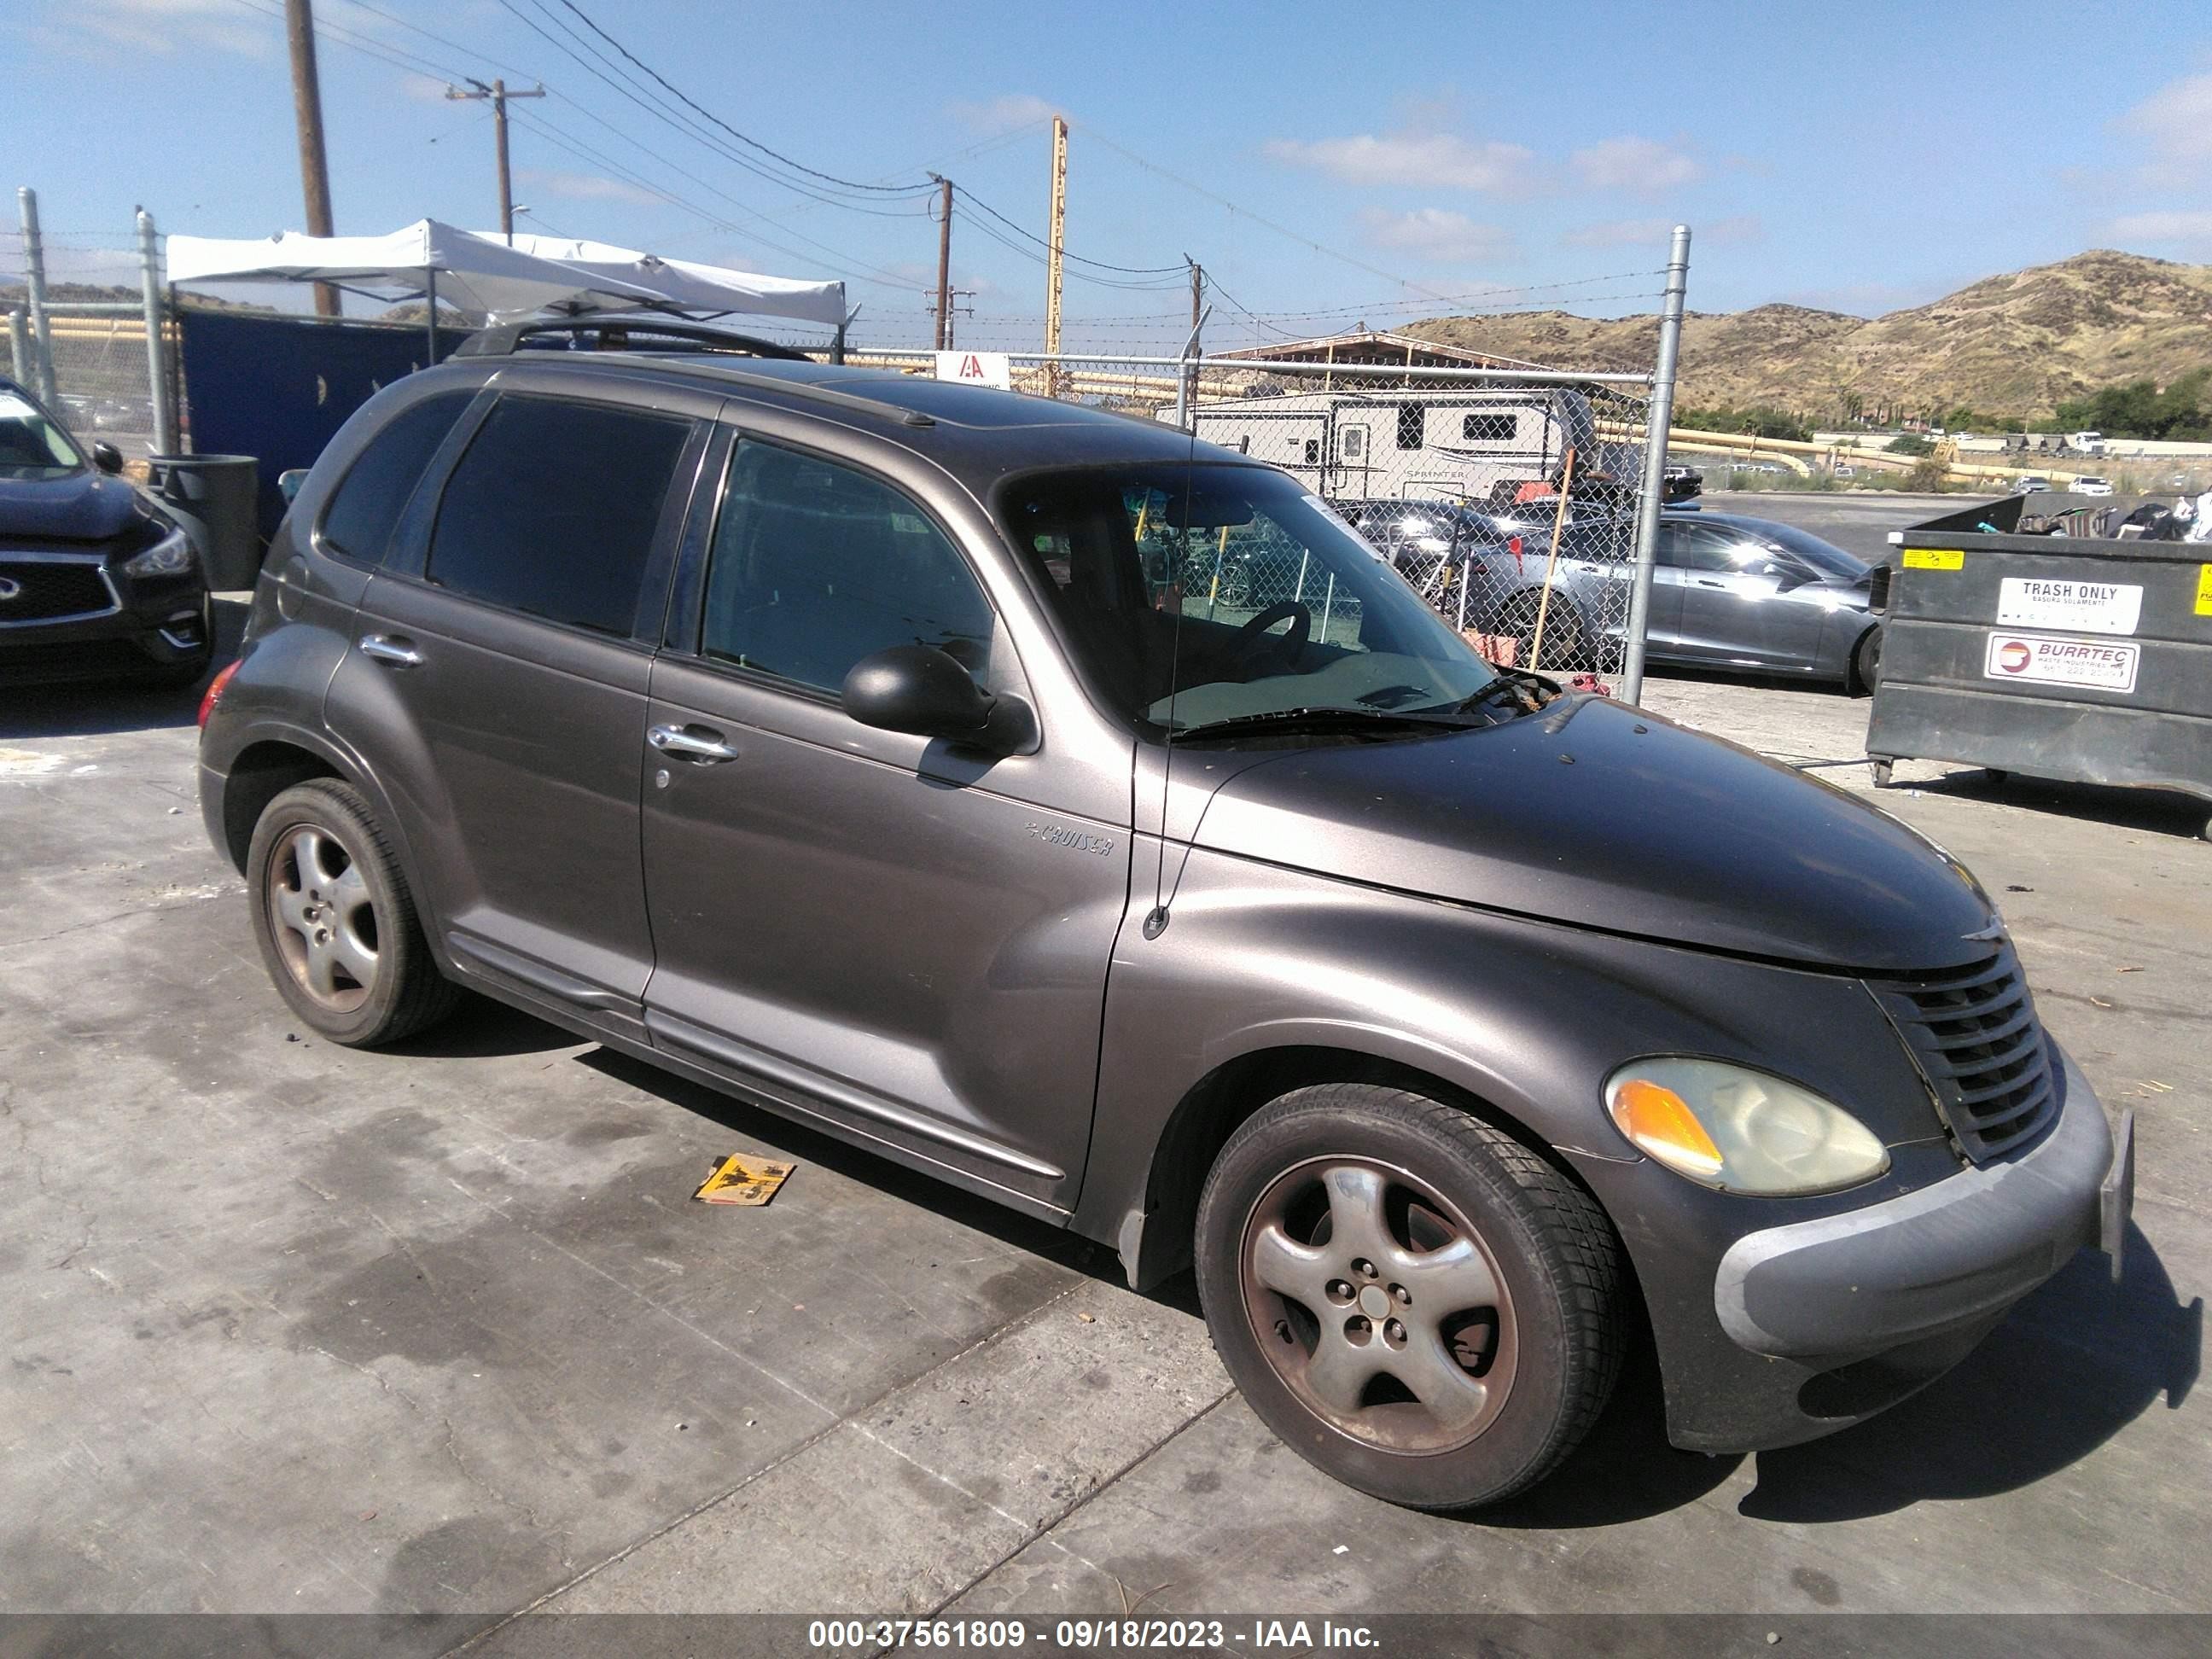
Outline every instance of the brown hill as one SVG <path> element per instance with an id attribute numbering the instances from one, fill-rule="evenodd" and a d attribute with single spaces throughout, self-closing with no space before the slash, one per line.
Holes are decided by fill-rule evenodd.
<path id="1" fill-rule="evenodd" d="M 2057 402 L 2114 383 L 2148 377 L 2162 384 L 2191 369 L 2212 365 L 2212 269 L 2098 249 L 2057 264 L 1987 278 L 1936 301 L 1870 319 L 1776 303 L 1733 313 L 1692 313 L 1685 319 L 1678 402 L 1693 406 L 1771 404 L 1822 417 L 1844 413 L 1851 399 L 1911 414 L 1965 405 L 1995 415 L 2047 416 Z M 1647 368 L 1653 357 L 1656 317 L 1595 319 L 1549 312 L 1488 317 L 1439 318 L 1412 325 L 1404 332 L 1502 355 L 1586 368 Z"/>

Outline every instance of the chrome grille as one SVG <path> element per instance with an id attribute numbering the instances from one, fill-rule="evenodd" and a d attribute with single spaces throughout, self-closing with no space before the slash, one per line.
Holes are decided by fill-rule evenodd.
<path id="1" fill-rule="evenodd" d="M 96 561 L 28 559 L 0 556 L 0 624 L 42 622 L 103 613 L 114 609 L 117 604 Z"/>
<path id="2" fill-rule="evenodd" d="M 1986 1163 L 2036 1138 L 2055 1116 L 2059 1102 L 2049 1049 L 2014 952 L 2008 944 L 1978 963 L 1899 979 L 1869 981 L 1869 988 L 1908 1045 L 1935 1090 L 1943 1117 L 1966 1156 L 1975 1164 Z"/>

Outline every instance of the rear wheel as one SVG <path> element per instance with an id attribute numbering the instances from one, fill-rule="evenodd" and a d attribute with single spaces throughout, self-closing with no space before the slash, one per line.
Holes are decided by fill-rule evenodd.
<path id="1" fill-rule="evenodd" d="M 1879 681 L 1881 646 L 1881 630 L 1878 626 L 1868 629 L 1859 640 L 1852 653 L 1848 689 L 1852 695 L 1868 695 L 1874 690 Z"/>
<path id="2" fill-rule="evenodd" d="M 1515 596 L 1500 607 L 1496 631 L 1513 636 L 1516 642 L 1516 665 L 1524 669 L 1532 667 L 1540 609 L 1543 611 L 1542 664 L 1559 670 L 1580 663 L 1585 649 L 1586 635 L 1577 608 L 1563 592 L 1554 589 L 1547 610 L 1540 591 L 1531 590 Z"/>
<path id="3" fill-rule="evenodd" d="M 264 808 L 252 839 L 246 868 L 256 939 L 270 975 L 293 1012 L 325 1037 L 349 1047 L 392 1042 L 428 1027 L 449 1012 L 460 995 L 433 960 L 399 866 L 358 790 L 335 779 L 316 779 L 282 792 Z"/>
<path id="4" fill-rule="evenodd" d="M 1579 1443 L 1610 1393 L 1623 1346 L 1616 1305 L 1620 1249 L 1607 1219 L 1589 1195 L 1534 1151 L 1463 1111 L 1417 1094 L 1370 1085 L 1329 1084 L 1297 1091 L 1265 1107 L 1232 1136 L 1209 1175 L 1197 1223 L 1198 1281 L 1211 1333 L 1225 1366 L 1258 1414 L 1291 1447 L 1336 1479 L 1387 1500 L 1425 1509 L 1459 1509 L 1498 1501 L 1543 1478 Z"/>

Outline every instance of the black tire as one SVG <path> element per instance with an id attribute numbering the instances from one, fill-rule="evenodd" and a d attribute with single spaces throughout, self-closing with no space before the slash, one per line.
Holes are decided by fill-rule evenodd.
<path id="1" fill-rule="evenodd" d="M 1882 629 L 1877 625 L 1866 630 L 1855 647 L 1850 661 L 1848 690 L 1854 696 L 1870 695 L 1879 683 Z"/>
<path id="2" fill-rule="evenodd" d="M 442 975 L 423 935 L 415 903 L 393 852 L 359 791 L 337 779 L 316 779 L 281 792 L 262 812 L 251 841 L 246 875 L 255 938 L 270 975 L 293 1012 L 329 1041 L 353 1048 L 392 1043 L 431 1026 L 453 1011 L 461 991 Z M 287 922 L 281 913 L 296 905 L 307 919 Z M 309 941 L 316 934 L 337 944 L 319 946 Z M 302 864 L 310 846 L 317 849 L 312 864 Z"/>
<path id="3" fill-rule="evenodd" d="M 1544 612 L 1543 662 L 1553 671 L 1565 670 L 1581 663 L 1588 637 L 1577 606 L 1564 592 L 1554 587 L 1548 607 Z M 1498 624 L 1492 631 L 1513 635 L 1517 644 L 1516 667 L 1530 668 L 1539 611 L 1544 605 L 1539 590 L 1526 590 L 1505 601 L 1499 608 Z"/>
<path id="4" fill-rule="evenodd" d="M 1210 1171 L 1200 1206 L 1195 1244 L 1199 1291 L 1218 1354 L 1253 1408 L 1285 1443 L 1331 1476 L 1367 1493 L 1409 1507 L 1444 1511 L 1496 1503 L 1542 1480 L 1582 1441 L 1608 1398 L 1623 1355 L 1620 1245 L 1595 1200 L 1536 1151 L 1462 1110 L 1410 1091 L 1364 1084 L 1325 1084 L 1297 1090 L 1265 1106 L 1232 1135 Z M 1395 1327 L 1399 1361 L 1421 1357 L 1407 1347 L 1408 1325 L 1419 1344 L 1435 1335 L 1462 1376 L 1404 1365 L 1360 1342 L 1353 1366 L 1372 1366 L 1348 1409 L 1332 1413 L 1310 1382 L 1323 1340 L 1354 1342 L 1358 1325 L 1378 1342 Z M 1339 1187 L 1346 1172 L 1378 1182 L 1388 1241 L 1380 1263 L 1347 1255 L 1359 1236 L 1352 1225 L 1333 1254 Z M 1455 1252 L 1462 1264 L 1478 1255 L 1497 1295 L 1462 1307 L 1441 1292 L 1421 1312 L 1433 1264 Z M 1320 1293 L 1279 1294 L 1258 1280 L 1285 1256 L 1271 1242 L 1285 1237 L 1334 1277 Z M 1453 1423 L 1401 1379 L 1447 1376 L 1437 1395 L 1483 1402 Z M 1322 1216 L 1300 1237 L 1299 1182 L 1322 1185 Z M 1348 1302 L 1337 1292 L 1364 1276 Z M 1471 1231 L 1473 1251 L 1451 1236 Z"/>

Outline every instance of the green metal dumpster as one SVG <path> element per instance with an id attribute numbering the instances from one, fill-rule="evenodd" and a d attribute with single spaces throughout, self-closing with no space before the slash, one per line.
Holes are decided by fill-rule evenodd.
<path id="1" fill-rule="evenodd" d="M 258 527 L 258 461 L 252 456 L 219 454 L 150 457 L 151 489 L 182 520 L 207 568 L 210 586 L 218 592 L 252 587 L 258 579 L 263 550 Z"/>
<path id="2" fill-rule="evenodd" d="M 2212 803 L 2212 544 L 2018 532 L 2023 501 L 2015 497 L 1949 515 L 1905 533 L 1887 574 L 1881 668 L 1866 741 L 1877 785 L 1888 783 L 1893 762 L 1907 757 L 1950 761 L 2045 779 L 2184 791 Z"/>

